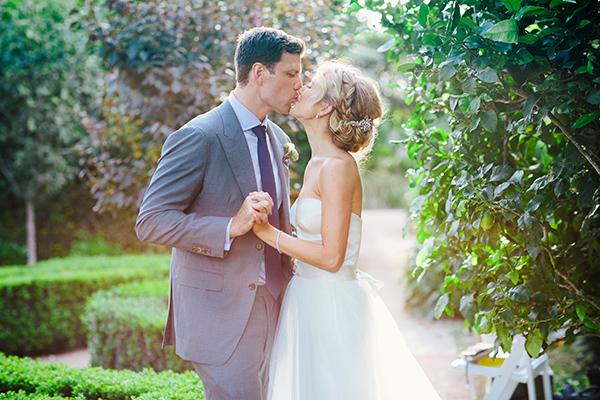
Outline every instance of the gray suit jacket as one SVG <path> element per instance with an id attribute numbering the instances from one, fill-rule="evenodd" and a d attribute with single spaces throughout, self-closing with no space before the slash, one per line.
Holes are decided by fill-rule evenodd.
<path id="1" fill-rule="evenodd" d="M 238 343 L 248 320 L 255 296 L 265 244 L 251 232 L 235 238 L 229 251 L 224 251 L 226 231 L 229 220 L 234 216 L 249 193 L 258 189 L 246 139 L 230 103 L 226 101 L 218 107 L 205 114 L 196 117 L 166 139 L 156 170 L 144 197 L 136 223 L 136 232 L 140 240 L 172 247 L 169 310 L 163 345 L 176 345 L 176 353 L 184 359 L 205 364 L 222 365 L 227 361 Z M 270 122 L 267 129 L 278 164 L 283 200 L 280 210 L 280 220 L 284 231 L 289 233 L 289 169 L 282 164 L 284 144 L 290 140 L 279 127 Z M 291 275 L 291 259 L 283 255 L 284 280 Z"/>

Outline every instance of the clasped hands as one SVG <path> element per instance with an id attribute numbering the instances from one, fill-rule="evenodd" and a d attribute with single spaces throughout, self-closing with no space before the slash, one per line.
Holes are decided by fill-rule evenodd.
<path id="1" fill-rule="evenodd" d="M 251 192 L 245 199 L 237 213 L 233 218 L 230 230 L 230 237 L 232 238 L 243 235 L 252 230 L 256 233 L 268 228 L 268 216 L 272 213 L 273 201 L 270 195 L 266 192 Z"/>

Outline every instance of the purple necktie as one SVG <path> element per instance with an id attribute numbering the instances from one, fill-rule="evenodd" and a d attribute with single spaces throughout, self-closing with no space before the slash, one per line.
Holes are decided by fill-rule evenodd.
<path id="1" fill-rule="evenodd" d="M 251 129 L 258 138 L 258 158 L 263 191 L 268 192 L 274 203 L 272 214 L 268 217 L 269 223 L 279 230 L 280 227 L 279 222 L 278 201 L 275 182 L 271 160 L 267 145 L 266 136 L 266 131 L 264 125 L 259 125 Z M 272 247 L 267 245 L 265 248 L 265 261 L 266 287 L 269 292 L 277 299 L 282 289 L 283 283 L 281 267 L 281 257 L 278 251 Z"/>

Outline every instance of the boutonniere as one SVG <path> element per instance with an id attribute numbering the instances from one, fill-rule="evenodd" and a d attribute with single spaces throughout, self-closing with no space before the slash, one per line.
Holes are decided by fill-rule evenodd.
<path id="1" fill-rule="evenodd" d="M 299 158 L 299 154 L 294 144 L 290 142 L 289 142 L 284 145 L 284 155 L 282 160 L 285 165 L 288 166 L 290 161 L 290 160 L 294 162 L 298 160 Z"/>

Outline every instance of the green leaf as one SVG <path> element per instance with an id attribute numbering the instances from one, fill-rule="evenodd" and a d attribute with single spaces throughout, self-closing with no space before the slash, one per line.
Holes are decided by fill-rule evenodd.
<path id="1" fill-rule="evenodd" d="M 530 45 L 535 43 L 535 42 L 539 40 L 539 39 L 536 35 L 528 34 L 529 35 L 519 36 L 518 41 L 519 43 L 530 44 Z"/>
<path id="2" fill-rule="evenodd" d="M 525 346 L 528 353 L 533 359 L 539 357 L 540 353 L 543 343 L 543 338 L 541 332 L 537 329 L 533 329 L 527 336 L 526 342 Z"/>
<path id="3" fill-rule="evenodd" d="M 494 41 L 506 43 L 518 43 L 518 29 L 517 25 L 516 20 L 512 19 L 500 21 L 496 24 L 490 29 L 485 33 L 485 36 Z"/>
<path id="4" fill-rule="evenodd" d="M 471 115 L 476 114 L 479 109 L 481 102 L 479 97 L 475 96 L 471 101 L 468 108 L 467 113 Z"/>
<path id="5" fill-rule="evenodd" d="M 588 318 L 584 321 L 584 325 L 594 331 L 598 332 L 600 329 L 600 328 L 595 322 Z"/>
<path id="6" fill-rule="evenodd" d="M 509 308 L 507 308 L 500 313 L 500 317 L 503 322 L 507 325 L 511 325 L 513 323 L 514 319 L 514 315 L 513 311 Z"/>
<path id="7" fill-rule="evenodd" d="M 413 70 L 418 64 L 414 62 L 412 62 L 408 63 L 402 64 L 398 66 L 398 72 L 408 72 Z"/>
<path id="8" fill-rule="evenodd" d="M 448 64 L 443 66 L 440 70 L 439 74 L 439 78 L 440 82 L 448 80 L 453 77 L 456 73 L 457 72 L 456 68 L 452 65 L 448 65 Z"/>
<path id="9" fill-rule="evenodd" d="M 476 311 L 476 308 L 474 300 L 473 294 L 467 294 L 460 299 L 460 304 L 459 311 L 468 322 L 473 326 L 475 322 L 474 319 Z"/>
<path id="10" fill-rule="evenodd" d="M 473 118 L 469 126 L 469 131 L 471 131 L 475 130 L 478 126 L 480 122 L 480 117 L 478 116 L 475 118 Z"/>
<path id="11" fill-rule="evenodd" d="M 570 187 L 570 181 L 567 179 L 559 179 L 556 184 L 554 189 L 554 193 L 557 197 L 560 196 L 568 191 Z"/>
<path id="12" fill-rule="evenodd" d="M 477 73 L 477 77 L 484 82 L 488 83 L 492 83 L 499 82 L 499 79 L 497 74 L 496 71 L 489 67 L 486 67 L 486 68 L 482 70 Z"/>
<path id="13" fill-rule="evenodd" d="M 600 208 L 600 204 L 596 204 L 592 210 L 588 214 L 583 221 L 580 231 L 581 236 L 584 237 L 586 236 L 591 223 L 592 218 Z"/>
<path id="14" fill-rule="evenodd" d="M 426 3 L 422 3 L 419 9 L 418 18 L 419 23 L 422 27 L 426 27 L 427 25 L 427 19 L 430 11 L 429 7 Z"/>
<path id="15" fill-rule="evenodd" d="M 519 275 L 517 271 L 510 271 L 510 272 L 505 275 L 511 280 L 511 281 L 515 286 L 519 281 Z"/>
<path id="16" fill-rule="evenodd" d="M 493 168 L 491 173 L 490 182 L 503 182 L 509 179 L 513 174 L 515 170 L 509 165 L 501 165 Z"/>
<path id="17" fill-rule="evenodd" d="M 481 120 L 481 124 L 483 128 L 487 131 L 492 133 L 496 131 L 498 120 L 496 113 L 494 110 L 489 110 L 484 112 L 480 114 Z"/>
<path id="18" fill-rule="evenodd" d="M 461 19 L 460 6 L 459 2 L 455 1 L 454 7 L 453 10 L 446 32 L 449 33 L 453 32 L 454 30 L 458 25 Z"/>
<path id="19" fill-rule="evenodd" d="M 598 89 L 590 93 L 587 99 L 587 102 L 591 104 L 596 104 L 594 105 L 600 104 L 600 89 Z"/>
<path id="20" fill-rule="evenodd" d="M 526 64 L 532 61 L 533 61 L 534 58 L 528 50 L 524 48 L 520 48 L 515 55 L 514 60 L 517 64 Z"/>
<path id="21" fill-rule="evenodd" d="M 495 188 L 494 192 L 494 196 L 497 197 L 501 195 L 504 191 L 505 190 L 510 186 L 510 182 L 503 182 Z"/>
<path id="22" fill-rule="evenodd" d="M 514 301 L 522 303 L 529 301 L 531 294 L 530 290 L 526 287 L 522 285 L 518 285 L 510 289 L 508 293 L 508 298 Z"/>
<path id="23" fill-rule="evenodd" d="M 541 93 L 534 93 L 530 95 L 529 95 L 526 100 L 523 106 L 523 115 L 526 119 L 530 118 L 534 107 L 537 103 L 541 97 Z"/>
<path id="24" fill-rule="evenodd" d="M 543 194 L 536 194 L 532 200 L 529 203 L 527 207 L 527 211 L 529 212 L 533 212 L 537 210 L 540 206 L 540 205 L 544 205 L 547 204 L 548 200 L 547 196 Z"/>
<path id="25" fill-rule="evenodd" d="M 555 7 L 565 4 L 576 4 L 578 3 L 574 0 L 552 0 L 549 6 L 550 11 L 551 10 Z"/>
<path id="26" fill-rule="evenodd" d="M 522 188 L 525 184 L 524 171 L 522 170 L 517 170 L 511 177 L 509 180 L 510 183 L 514 184 L 514 185 Z"/>
<path id="27" fill-rule="evenodd" d="M 437 320 L 441 317 L 444 310 L 448 304 L 449 300 L 449 296 L 448 293 L 445 293 L 441 296 L 440 296 L 436 303 L 434 311 L 434 315 Z"/>
<path id="28" fill-rule="evenodd" d="M 462 85 L 462 89 L 463 93 L 474 95 L 476 94 L 477 90 L 477 84 L 476 79 L 472 78 L 468 78 L 463 81 Z"/>
<path id="29" fill-rule="evenodd" d="M 540 13 L 546 10 L 545 8 L 538 6 L 533 6 L 529 5 L 522 8 L 515 14 L 514 19 L 519 20 L 525 16 L 534 15 L 538 16 Z"/>
<path id="30" fill-rule="evenodd" d="M 539 235 L 536 230 L 530 231 L 528 236 L 527 251 L 530 257 L 536 260 L 541 251 L 541 239 Z M 532 222 L 538 220 L 534 217 L 532 217 Z"/>
<path id="31" fill-rule="evenodd" d="M 395 37 L 394 39 L 392 39 L 380 46 L 377 50 L 377 52 L 385 52 L 391 49 L 394 45 L 396 41 Z"/>
<path id="32" fill-rule="evenodd" d="M 510 350 L 511 346 L 512 336 L 510 336 L 508 327 L 507 326 L 502 324 L 498 324 L 496 327 L 496 332 L 501 342 L 504 349 L 506 350 Z"/>
<path id="33" fill-rule="evenodd" d="M 583 127 L 587 125 L 599 116 L 600 116 L 600 110 L 598 110 L 592 113 L 586 114 L 582 116 L 574 123 L 573 128 L 579 128 Z"/>
<path id="34" fill-rule="evenodd" d="M 586 302 L 580 302 L 582 303 L 577 303 L 576 308 L 576 313 L 578 317 L 582 322 L 585 321 L 587 313 L 587 308 L 588 308 L 590 304 Z"/>
<path id="35" fill-rule="evenodd" d="M 521 0 L 502 0 L 502 2 L 506 7 L 509 11 L 513 12 L 518 11 L 521 7 Z"/>
<path id="36" fill-rule="evenodd" d="M 525 212 L 519 217 L 518 221 L 518 225 L 521 230 L 526 234 L 531 230 L 533 224 L 533 220 L 529 212 Z"/>

